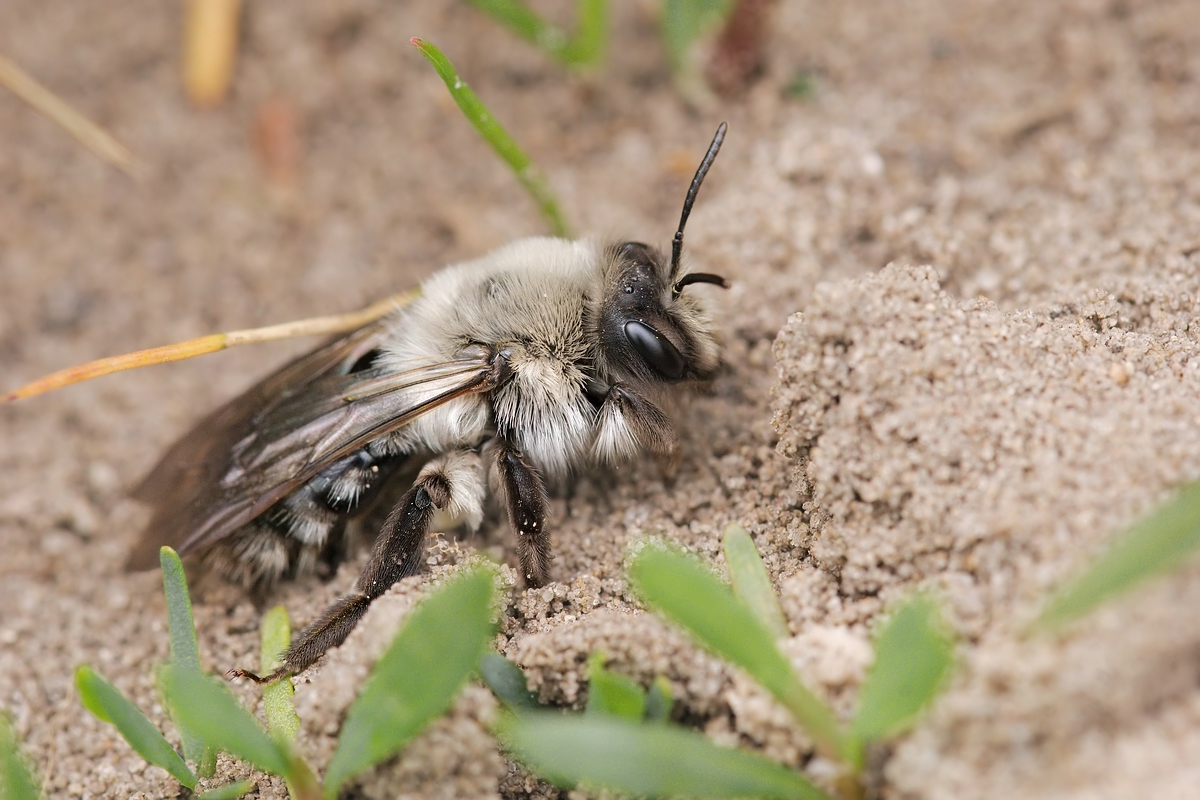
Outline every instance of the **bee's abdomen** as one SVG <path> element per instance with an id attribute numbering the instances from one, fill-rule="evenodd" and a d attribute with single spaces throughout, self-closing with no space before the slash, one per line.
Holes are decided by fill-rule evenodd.
<path id="1" fill-rule="evenodd" d="M 333 570 L 347 557 L 346 522 L 370 504 L 371 499 L 406 460 L 405 456 L 373 454 L 363 449 L 329 466 L 306 484 L 247 525 L 213 546 L 203 557 L 210 567 L 231 580 L 260 592 L 268 589 L 280 579 L 322 570 Z"/>
<path id="2" fill-rule="evenodd" d="M 363 449 L 329 466 L 301 488 L 275 506 L 265 515 L 267 523 L 307 546 L 322 547 L 346 517 L 354 515 L 382 482 L 383 467 L 395 459 L 377 456 Z"/>

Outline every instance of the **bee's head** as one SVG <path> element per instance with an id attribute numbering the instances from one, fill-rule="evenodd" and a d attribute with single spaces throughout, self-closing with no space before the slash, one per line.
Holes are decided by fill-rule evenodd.
<path id="1" fill-rule="evenodd" d="M 700 303 L 684 292 L 687 286 L 697 283 L 708 283 L 723 287 L 729 286 L 723 277 L 707 273 L 681 273 L 681 258 L 684 228 L 699 189 L 723 142 L 727 125 L 721 123 L 693 179 L 686 198 L 669 260 L 657 249 L 639 242 L 627 242 L 611 247 L 605 254 L 607 281 L 601 316 L 601 338 L 607 361 L 614 370 L 641 381 L 674 383 L 711 377 L 719 364 L 718 348 L 711 321 Z"/>

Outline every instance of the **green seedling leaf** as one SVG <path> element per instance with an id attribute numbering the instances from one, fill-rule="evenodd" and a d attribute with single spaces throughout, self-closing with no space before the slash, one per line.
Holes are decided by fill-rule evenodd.
<path id="1" fill-rule="evenodd" d="M 152 722 L 115 687 L 97 674 L 89 666 L 81 665 L 75 672 L 76 686 L 83 704 L 97 718 L 114 726 L 135 751 L 150 764 L 163 768 L 189 789 L 195 787 L 197 779 L 183 759 L 171 746 Z"/>
<path id="2" fill-rule="evenodd" d="M 349 712 L 326 777 L 326 797 L 334 798 L 343 782 L 399 751 L 431 721 L 445 712 L 477 665 L 493 633 L 492 602 L 495 585 L 493 571 L 475 567 L 450 580 L 423 600 L 412 612 L 403 627 L 375 667 L 364 688 Z"/>
<path id="3" fill-rule="evenodd" d="M 184 669 L 200 670 L 199 652 L 189 591 L 183 566 L 177 552 L 165 546 L 160 549 L 160 561 L 168 614 L 169 642 L 169 663 Z M 181 724 L 180 733 L 184 758 L 198 763 L 201 776 L 209 777 L 215 769 L 215 752 L 206 752 L 199 738 Z"/>
<path id="4" fill-rule="evenodd" d="M 210 748 L 204 748 L 203 757 L 199 763 L 197 769 L 197 774 L 202 777 L 206 778 L 211 777 L 215 774 L 218 754 L 217 750 Z"/>
<path id="5" fill-rule="evenodd" d="M 875 638 L 875 659 L 860 694 L 858 712 L 853 725 L 854 736 L 863 744 L 892 737 L 910 727 L 935 698 L 943 687 L 953 667 L 953 643 L 940 620 L 935 603 L 929 597 L 918 596 L 894 611 L 879 630 Z M 861 767 L 861 756 L 855 765 Z"/>
<path id="6" fill-rule="evenodd" d="M 723 547 L 734 596 L 751 610 L 776 638 L 785 638 L 790 636 L 785 617 L 762 560 L 749 533 L 739 525 L 730 525 L 724 530 Z"/>
<path id="7" fill-rule="evenodd" d="M 235 800 L 254 789 L 257 785 L 252 781 L 246 780 L 235 783 L 228 784 L 209 790 L 197 795 L 197 800 Z"/>
<path id="8" fill-rule="evenodd" d="M 0 798 L 7 800 L 39 800 L 41 792 L 38 782 L 32 770 L 20 753 L 17 737 L 5 715 L 0 712 Z"/>
<path id="9" fill-rule="evenodd" d="M 208 747 L 225 751 L 265 771 L 282 777 L 291 782 L 297 777 L 297 770 L 287 747 L 271 738 L 225 686 L 198 672 L 169 665 L 160 672 L 160 682 L 173 716 L 196 733 Z"/>
<path id="10" fill-rule="evenodd" d="M 717 29 L 728 17 L 732 10 L 734 0 L 663 0 L 661 23 L 663 39 L 673 65 L 677 68 L 687 62 L 691 55 L 692 48 L 698 40 Z"/>
<path id="11" fill-rule="evenodd" d="M 172 665 L 199 671 L 200 663 L 191 602 L 183 566 L 177 553 L 171 547 L 162 547 L 160 551 L 160 560 L 163 576 L 164 588 L 167 604 L 170 641 L 169 659 Z"/>
<path id="12" fill-rule="evenodd" d="M 603 61 L 607 47 L 607 37 L 609 22 L 608 0 L 579 0 L 579 15 L 576 34 L 570 41 L 568 51 L 569 64 L 585 67 L 595 67 Z"/>
<path id="13" fill-rule="evenodd" d="M 589 715 L 608 715 L 636 722 L 642 720 L 646 712 L 646 696 L 640 686 L 627 677 L 609 671 L 604 668 L 604 655 L 596 652 L 589 661 L 589 679 L 588 696 L 585 713 Z"/>
<path id="14" fill-rule="evenodd" d="M 480 674 L 485 683 L 500 700 L 513 711 L 520 713 L 536 709 L 538 704 L 536 696 L 528 690 L 526 678 L 521 669 L 513 662 L 497 653 L 489 651 L 484 653 L 480 658 L 479 669 Z"/>
<path id="15" fill-rule="evenodd" d="M 300 722 L 293 702 L 294 688 L 290 678 L 284 678 L 263 687 L 263 701 L 268 731 L 280 741 L 289 742 L 294 740 L 299 730 Z M 263 616 L 260 661 L 261 674 L 268 675 L 280 665 L 282 656 L 290 644 L 291 636 L 289 619 L 285 608 L 279 604 Z"/>
<path id="16" fill-rule="evenodd" d="M 646 722 L 666 722 L 670 717 L 674 702 L 670 682 L 664 676 L 658 676 L 652 684 L 646 695 L 645 718 Z"/>
<path id="17" fill-rule="evenodd" d="M 1181 565 L 1200 548 L 1200 483 L 1194 483 L 1184 489 L 1169 502 L 1121 536 L 1106 553 L 1082 575 L 1057 595 L 1035 623 L 1035 627 L 1044 630 L 1057 629 L 1089 612 L 1102 603 L 1128 590 L 1142 581 Z"/>
<path id="18" fill-rule="evenodd" d="M 432 43 L 414 37 L 411 42 L 432 65 L 447 87 L 452 97 L 467 118 L 498 155 L 503 159 L 532 198 L 551 227 L 555 236 L 569 238 L 569 229 L 560 211 L 559 206 L 545 178 L 482 102 L 459 76 L 450 61 Z"/>
<path id="19" fill-rule="evenodd" d="M 827 754 L 849 761 L 853 749 L 838 727 L 833 713 L 797 679 L 788 661 L 778 649 L 771 631 L 704 565 L 695 559 L 661 546 L 650 545 L 643 548 L 632 561 L 629 571 L 630 579 L 643 600 L 689 632 L 700 644 L 744 669 L 787 708 Z"/>
<path id="20" fill-rule="evenodd" d="M 738 750 L 718 747 L 700 733 L 669 725 L 646 725 L 604 715 L 584 716 L 536 712 L 502 721 L 498 735 L 520 760 L 560 787 L 571 787 L 581 782 L 627 795 L 656 797 L 679 796 L 714 798 L 799 798 L 803 800 L 824 800 L 826 795 L 798 774 L 766 758 Z"/>
<path id="21" fill-rule="evenodd" d="M 472 4 L 504 25 L 521 38 L 534 44 L 564 64 L 571 64 L 570 50 L 571 46 L 570 37 L 562 28 L 550 22 L 518 0 L 469 0 Z"/>
<path id="22" fill-rule="evenodd" d="M 608 20 L 608 0 L 579 0 L 577 31 L 573 36 L 533 11 L 524 3 L 517 0 L 469 0 L 473 5 L 491 16 L 520 37 L 534 44 L 568 67 L 594 67 L 603 59 L 606 47 Z"/>

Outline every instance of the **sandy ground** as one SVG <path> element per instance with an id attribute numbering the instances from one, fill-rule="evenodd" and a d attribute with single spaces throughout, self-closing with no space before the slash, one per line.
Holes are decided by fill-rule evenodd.
<path id="1" fill-rule="evenodd" d="M 652 462 L 582 480 L 570 501 L 554 500 L 554 584 L 512 596 L 500 643 L 548 703 L 583 704 L 585 656 L 602 648 L 614 668 L 644 682 L 666 674 L 685 714 L 717 738 L 804 767 L 811 745 L 753 685 L 637 609 L 621 575 L 624 546 L 644 533 L 662 534 L 720 562 L 719 533 L 731 521 L 752 531 L 782 596 L 793 635 L 786 648 L 810 682 L 847 715 L 869 658 L 870 627 L 892 601 L 919 587 L 938 591 L 960 640 L 961 671 L 931 717 L 887 752 L 878 777 L 883 798 L 1194 796 L 1200 789 L 1200 571 L 1190 568 L 1094 615 L 1061 640 L 1022 640 L 1020 630 L 1055 588 L 1124 527 L 1200 470 L 1200 8 L 1194 1 L 779 2 L 763 78 L 744 94 L 696 114 L 680 102 L 663 69 L 651 2 L 619 3 L 609 64 L 600 81 L 570 77 L 463 4 L 382 2 L 251 4 L 232 101 L 213 113 L 190 110 L 179 94 L 177 5 L 137 0 L 82 14 L 75 3 L 13 0 L 0 4 L 0 49 L 128 144 L 147 167 L 141 182 L 110 169 L 11 96 L 0 93 L 0 372 L 6 389 L 65 364 L 201 334 L 356 308 L 411 284 L 434 268 L 544 229 L 529 201 L 461 119 L 407 38 L 435 40 L 545 168 L 580 231 L 667 243 L 691 169 L 720 118 L 731 133 L 688 228 L 692 263 L 736 282 L 719 300 L 729 367 L 682 414 L 682 468 L 669 486 Z M 180 787 L 82 709 L 71 686 L 74 666 L 91 663 L 162 723 L 150 673 L 167 654 L 159 576 L 121 570 L 147 512 L 124 498 L 159 452 L 195 419 L 307 345 L 291 343 L 125 374 L 0 410 L 0 697 L 52 797 L 179 797 Z M 431 798 L 553 794 L 504 762 L 484 731 L 491 695 L 475 687 L 401 759 L 361 782 L 363 796 Z M 350 641 L 297 683 L 304 749 L 322 765 L 357 683 L 422 588 L 418 577 L 386 596 Z M 196 613 L 203 658 L 214 669 L 255 663 L 259 611 L 237 591 L 211 584 L 200 591 Z M 273 179 L 256 147 L 255 129 L 280 106 L 296 117 L 301 147 L 290 188 Z M 278 593 L 299 624 L 353 582 L 355 563 L 329 583 L 306 581 Z M 430 550 L 434 572 L 477 550 L 513 562 L 503 525 L 460 543 L 440 538 Z M 811 99 L 790 98 L 784 90 L 800 72 L 816 85 Z M 255 773 L 259 797 L 285 797 L 280 783 Z M 223 762 L 222 777 L 245 776 L 246 768 Z"/>

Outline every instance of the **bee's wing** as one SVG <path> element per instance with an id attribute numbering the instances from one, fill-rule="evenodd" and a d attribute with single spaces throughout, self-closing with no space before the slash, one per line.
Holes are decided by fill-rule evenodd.
<path id="1" fill-rule="evenodd" d="M 153 516 L 142 541 L 129 560 L 134 570 L 155 565 L 160 544 L 174 544 L 183 553 L 223 538 L 255 518 L 336 461 L 408 423 L 421 414 L 458 396 L 490 388 L 493 370 L 491 354 L 482 347 L 471 347 L 446 362 L 423 365 L 400 373 L 374 369 L 349 371 L 378 346 L 388 327 L 377 322 L 295 360 L 208 417 L 170 449 L 134 493 L 134 497 L 155 506 Z"/>
<path id="2" fill-rule="evenodd" d="M 227 468 L 229 454 L 234 445 L 254 430 L 256 419 L 267 413 L 291 393 L 311 384 L 327 374 L 348 374 L 356 363 L 378 347 L 386 330 L 384 323 L 376 322 L 346 336 L 335 339 L 287 364 L 203 419 L 167 451 L 131 494 L 135 499 L 158 505 L 170 504 L 195 493 L 195 484 L 210 484 L 220 478 Z"/>

